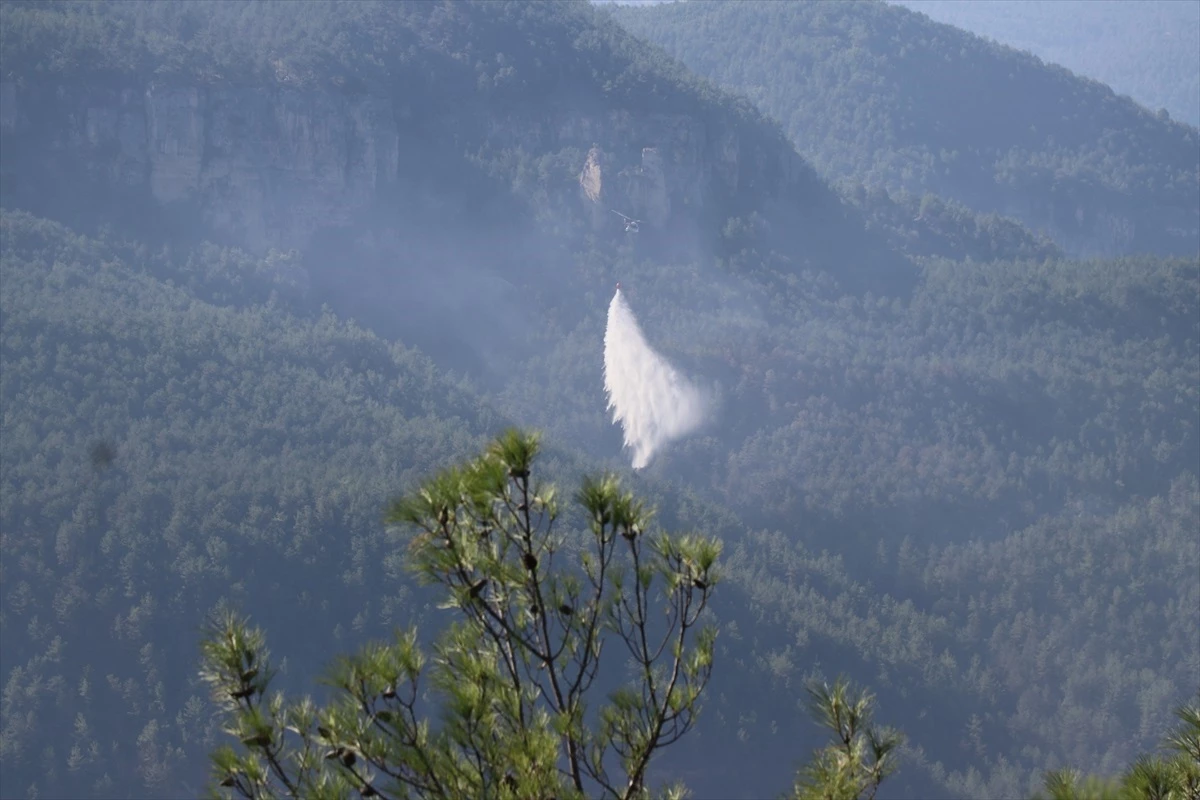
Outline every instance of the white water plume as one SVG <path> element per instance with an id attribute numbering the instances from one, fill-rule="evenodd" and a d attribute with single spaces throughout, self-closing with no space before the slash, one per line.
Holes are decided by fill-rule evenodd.
<path id="1" fill-rule="evenodd" d="M 614 423 L 620 423 L 623 429 L 625 446 L 632 450 L 634 470 L 645 467 L 660 447 L 693 431 L 704 421 L 707 405 L 705 397 L 648 344 L 633 313 L 618 287 L 609 307 L 604 354 L 605 389 Z"/>

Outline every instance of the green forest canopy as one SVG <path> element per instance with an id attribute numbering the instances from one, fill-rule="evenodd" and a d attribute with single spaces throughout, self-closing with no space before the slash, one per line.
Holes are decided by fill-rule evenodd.
<path id="1" fill-rule="evenodd" d="M 411 349 L 372 333 L 388 309 L 321 308 L 288 285 L 279 263 L 311 254 L 254 256 L 219 246 L 149 248 L 128 231 L 91 236 L 13 209 L 3 212 L 1 527 L 3 534 L 3 792 L 103 796 L 128 786 L 145 796 L 195 795 L 217 724 L 194 676 L 196 623 L 222 599 L 258 606 L 298 677 L 325 663 L 329 653 L 433 614 L 420 590 L 407 584 L 380 522 L 382 499 L 468 452 L 508 419 L 539 425 L 560 450 L 548 465 L 555 475 L 616 458 L 619 442 L 604 412 L 598 370 L 607 288 L 622 279 L 651 339 L 690 372 L 720 384 L 723 405 L 712 427 L 668 452 L 635 482 L 668 524 L 719 534 L 728 554 L 717 656 L 728 664 L 693 741 L 664 766 L 719 794 L 776 792 L 814 739 L 796 702 L 803 679 L 845 670 L 878 690 L 884 717 L 906 729 L 913 747 L 896 789 L 914 796 L 1018 796 L 1038 788 L 1042 770 L 1068 764 L 1111 775 L 1156 741 L 1200 676 L 1196 530 L 1200 499 L 1196 475 L 1200 266 L 1194 258 L 1067 261 L 994 218 L 989 231 L 953 204 L 914 194 L 894 204 L 964 233 L 947 246 L 920 241 L 895 208 L 875 218 L 884 234 L 920 255 L 1027 256 L 985 263 L 929 259 L 910 297 L 867 291 L 844 297 L 832 276 L 798 262 L 803 249 L 771 252 L 771 217 L 739 212 L 722 227 L 719 253 L 662 259 L 647 247 L 582 238 L 560 262 L 561 294 L 516 280 L 538 317 L 510 346 L 532 350 L 488 397 Z M 693 81 L 719 115 L 742 113 L 668 59 L 565 5 L 363 6 L 345 18 L 316 3 L 293 23 L 257 30 L 265 42 L 313 42 L 255 48 L 252 36 L 217 59 L 225 38 L 212 36 L 160 79 L 383 83 L 411 67 L 388 42 L 433 31 L 426 51 L 449 55 L 421 80 L 478 111 L 490 96 L 537 100 L 536 59 L 558 51 L 565 36 L 630 48 L 606 73 L 601 55 L 578 56 L 576 75 L 634 98 L 696 110 L 696 96 L 678 94 Z M 79 58 L 40 65 L 42 49 L 0 48 L 28 76 L 74 76 L 111 56 L 110 76 L 132 75 L 188 48 L 154 44 L 177 21 L 184 40 L 209 23 L 184 4 L 81 4 L 56 17 L 43 7 L 5 3 L 3 35 L 51 36 Z M 480 25 L 518 65 L 513 74 L 465 48 L 481 38 Z M 751 778 L 730 784 L 725 759 L 734 757 Z M 227 30 L 248 5 L 218 4 Z M 833 236 L 822 263 L 850 261 Z M 274 73 L 258 54 L 298 56 Z M 55 26 L 79 17 L 77 40 Z"/>
<path id="2" fill-rule="evenodd" d="M 711 721 L 696 748 L 718 747 L 727 728 L 734 747 L 772 752 L 764 724 L 804 731 L 801 715 L 771 713 L 771 698 L 804 673 L 818 651 L 871 680 L 920 749 L 913 776 L 961 797 L 1024 787 L 1055 760 L 1113 771 L 1160 733 L 1160 721 L 1194 679 L 1197 555 L 1191 539 L 1200 491 L 1190 465 L 1186 408 L 1196 403 L 1195 333 L 1174 344 L 1171 319 L 1190 320 L 1185 298 L 1198 266 L 1143 260 L 1106 274 L 1081 266 L 994 265 L 991 278 L 949 264 L 928 273 L 929 293 L 904 312 L 925 334 L 897 332 L 890 365 L 870 348 L 875 313 L 896 327 L 895 311 L 856 305 L 821 310 L 805 334 L 809 380 L 843 384 L 847 393 L 796 406 L 769 374 L 771 361 L 743 355 L 745 402 L 762 403 L 765 427 L 701 489 L 754 520 L 805 519 L 793 533 L 741 532 L 705 502 L 655 493 L 667 516 L 720 532 L 728 544 L 729 604 L 719 611 L 730 678 L 715 680 Z M 52 791 L 99 792 L 138 773 L 147 793 L 161 793 L 198 768 L 196 747 L 214 734 L 190 676 L 186 619 L 225 597 L 288 611 L 271 625 L 303 664 L 325 653 L 312 630 L 349 642 L 420 614 L 396 571 L 377 519 L 380 499 L 444 459 L 472 448 L 497 414 L 436 376 L 422 359 L 326 315 L 295 318 L 254 285 L 258 261 L 210 247 L 175 263 L 134 247 L 87 240 L 29 216 L 4 212 L 4 426 L 5 767 Z M 1021 410 L 978 432 L 968 387 L 1024 380 L 1023 396 L 1045 395 L 1075 413 L 1078 437 L 1022 446 L 1040 412 Z M 978 717 L 982 752 L 962 769 L 945 721 Z M 561 370 L 542 395 L 547 418 L 591 402 L 569 390 L 579 379 Z M 1155 340 L 1111 328 L 1110 306 L 1131 320 L 1132 302 L 1165 327 Z M 827 552 L 834 539 L 869 542 L 876 517 L 894 522 L 867 559 Z M 895 396 L 855 408 L 856 383 L 872 374 L 893 376 Z M 669 460 L 708 463 L 728 446 L 708 438 L 680 448 Z M 809 453 L 799 490 L 769 488 L 790 470 L 783 452 Z M 1051 755 L 1030 759 L 989 736 L 997 725 Z M 863 353 L 834 377 L 821 378 L 822 360 L 848 345 Z M 1107 404 L 1089 410 L 1083 374 L 1116 389 Z M 97 438 L 113 442 L 112 466 L 97 470 L 87 452 Z M 196 300 L 196 292 L 221 298 L 223 285 L 244 286 L 235 306 Z M 832 424 L 860 434 L 844 442 L 818 434 Z M 908 424 L 918 398 L 924 398 L 929 425 Z M 1001 517 L 1011 529 L 980 530 L 971 520 Z M 979 327 L 985 311 L 1013 327 Z M 1109 500 L 1114 480 L 1127 485 L 1125 499 Z M 1006 464 L 988 441 L 1016 449 Z M 760 685 L 744 686 L 746 669 L 765 676 Z M 334 575 L 339 599 L 318 590 Z M 551 359 L 588 360 L 567 348 Z M 540 374 L 515 375 L 514 388 Z M 1101 653 L 1137 653 L 1114 662 Z M 921 723 L 923 707 L 941 722 Z"/>
<path id="3" fill-rule="evenodd" d="M 728 3 L 696 1 L 643 7 L 611 7 L 610 14 L 633 32 L 659 44 L 699 74 L 752 99 L 766 113 L 781 122 L 797 148 L 824 176 L 948 196 L 978 210 L 1011 214 L 1077 252 L 1158 252 L 1184 254 L 1194 253 L 1200 230 L 1200 135 L 1195 128 L 1166 120 L 1114 94 L 1109 87 L 901 8 L 876 2 L 804 3 L 746 2 Z M 1112 220 L 1124 217 L 1134 224 L 1130 231 Z"/>
<path id="4" fill-rule="evenodd" d="M 897 4 L 1020 50 L 1027 50 L 1047 62 L 1055 63 L 1111 86 L 1118 93 L 1129 96 L 1151 111 L 1166 110 L 1170 116 L 1194 127 L 1200 126 L 1200 75 L 1195 54 L 1200 50 L 1200 8 L 1194 3 L 1159 0 L 1131 3 L 1120 0 L 1094 0 L 1084 3 L 1055 0 L 991 0 L 985 3 L 969 3 L 941 0 L 893 0 Z"/>

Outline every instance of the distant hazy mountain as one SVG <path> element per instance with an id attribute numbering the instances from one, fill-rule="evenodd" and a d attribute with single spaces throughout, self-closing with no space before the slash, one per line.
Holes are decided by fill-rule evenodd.
<path id="1" fill-rule="evenodd" d="M 1193 0 L 994 0 L 968 3 L 962 0 L 890 0 L 895 3 L 972 32 L 986 36 L 1110 85 L 1118 94 L 1126 94 L 1153 111 L 1165 108 L 1174 118 L 1195 126 L 1200 125 L 1200 2 Z"/>
<path id="2" fill-rule="evenodd" d="M 1195 128 L 1159 117 L 1099 83 L 902 8 L 877 2 L 691 2 L 643 7 L 605 6 L 620 23 L 663 47 L 700 74 L 754 100 L 762 110 L 781 121 L 798 149 L 828 177 L 944 195 L 977 210 L 1004 213 L 1050 236 L 1071 254 L 1195 253 L 1200 242 L 1200 134 Z"/>

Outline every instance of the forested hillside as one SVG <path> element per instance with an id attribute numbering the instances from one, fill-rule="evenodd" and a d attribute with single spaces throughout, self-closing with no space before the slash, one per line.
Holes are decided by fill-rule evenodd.
<path id="1" fill-rule="evenodd" d="M 782 530 L 736 550 L 730 566 L 753 593 L 751 619 L 786 626 L 779 639 L 746 635 L 747 654 L 730 645 L 729 657 L 775 671 L 777 683 L 761 689 L 762 710 L 816 657 L 824 671 L 858 662 L 856 677 L 888 685 L 885 709 L 896 706 L 947 797 L 1022 796 L 1034 791 L 1038 770 L 1059 763 L 1087 763 L 1112 772 L 1129 756 L 1128 745 L 1165 718 L 1166 708 L 1135 712 L 1132 702 L 1154 702 L 1140 675 L 1180 697 L 1200 678 L 1196 526 L 1200 500 L 1196 480 L 1200 263 L 1142 258 L 1110 262 L 932 263 L 911 301 L 825 296 L 820 282 L 775 285 L 775 291 L 723 285 L 698 266 L 623 262 L 614 265 L 650 335 L 696 375 L 719 380 L 724 406 L 707 435 L 679 444 L 648 468 L 652 474 L 683 475 L 694 485 L 706 485 L 750 526 Z M 608 420 L 589 398 L 600 391 L 587 357 L 604 330 L 600 303 L 505 395 L 515 408 L 542 407 L 537 422 L 559 435 L 602 445 Z M 789 736 L 785 721 L 774 715 L 780 739 L 743 729 L 755 744 L 743 756 L 767 769 Z M 1128 664 L 1132 653 L 1150 673 L 1126 672 L 1106 695 L 1097 663 Z M 1104 597 L 1135 604 L 1141 611 L 1097 611 L 1088 625 L 1077 615 L 1099 603 L 1100 580 Z M 583 386 L 590 380 L 595 388 L 576 397 L 538 392 L 534 385 Z M 1131 648 L 1131 617 L 1155 631 Z M 965 751 L 959 745 L 981 726 L 990 732 Z M 1113 740 L 1101 733 L 1115 719 L 1124 733 Z"/>
<path id="2" fill-rule="evenodd" d="M 1 779 L 3 795 L 191 797 L 201 792 L 205 753 L 223 738 L 197 673 L 200 620 L 225 601 L 252 612 L 287 660 L 281 688 L 305 687 L 331 657 L 412 620 L 431 634 L 446 618 L 404 574 L 404 550 L 381 520 L 386 502 L 511 422 L 545 431 L 547 476 L 565 485 L 602 467 L 616 468 L 670 530 L 705 530 L 725 543 L 714 673 L 696 729 L 651 770 L 654 786 L 681 776 L 699 798 L 776 796 L 820 738 L 802 708 L 806 678 L 845 673 L 878 693 L 878 718 L 909 735 L 900 773 L 884 787 L 888 797 L 1027 797 L 1053 767 L 1115 773 L 1156 743 L 1200 683 L 1200 431 L 1200 260 L 1148 256 L 1076 261 L 1013 220 L 914 188 L 825 184 L 759 111 L 694 76 L 584 3 L 323 3 L 105 3 L 4 5 L 0 377 Z M 602 371 L 606 308 L 617 280 L 652 344 L 717 401 L 706 426 L 631 474 L 605 403 Z M 1136 120 L 1112 134 L 1142 144 L 1163 133 Z M 627 231 L 612 209 L 644 215 L 640 231 Z M 836 70 L 840 54 L 818 50 L 812 63 Z"/>
<path id="3" fill-rule="evenodd" d="M 1032 787 L 1038 769 L 1064 761 L 1113 770 L 1160 733 L 1165 713 L 1194 680 L 1198 558 L 1192 539 L 1200 490 L 1188 463 L 1195 450 L 1195 424 L 1172 404 L 1196 404 L 1194 308 L 1171 306 L 1195 291 L 1196 265 L 1112 264 L 1130 278 L 1116 284 L 1100 265 L 996 265 L 998 280 L 976 281 L 951 264 L 932 270 L 910 311 L 842 304 L 804 315 L 826 321 L 780 337 L 807 342 L 803 374 L 827 396 L 816 402 L 757 369 L 786 369 L 764 356 L 738 358 L 746 367 L 719 433 L 680 448 L 652 472 L 716 482 L 701 493 L 726 499 L 746 520 L 767 520 L 781 532 L 746 534 L 702 501 L 652 492 L 671 520 L 686 519 L 727 536 L 730 591 L 717 613 L 724 630 L 708 720 L 674 765 L 714 793 L 753 797 L 779 785 L 809 732 L 799 708 L 782 714 L 777 698 L 814 671 L 849 671 L 877 686 L 890 719 L 903 723 L 919 750 L 897 785 L 916 795 L 985 796 Z M 302 669 L 321 663 L 324 641 L 349 643 L 422 613 L 398 575 L 377 515 L 387 495 L 476 442 L 499 418 L 471 395 L 435 377 L 428 362 L 324 314 L 306 322 L 280 307 L 273 270 L 237 253 L 208 247 L 175 266 L 138 248 L 80 239 L 49 223 L 5 213 L 4 378 L 5 777 L 53 792 L 108 794 L 135 779 L 149 795 L 192 793 L 178 780 L 198 780 L 198 748 L 214 739 L 190 663 L 195 616 L 224 597 L 259 608 Z M 601 409 L 584 390 L 595 344 L 577 354 L 565 347 L 546 365 L 513 379 L 536 397 L 554 441 L 605 442 Z M 1029 426 L 1039 412 L 995 391 L 1016 379 L 1025 396 L 1079 411 L 1056 420 L 1050 449 Z M 721 783 L 720 769 L 698 767 L 730 747 L 761 763 L 762 782 Z M 1115 392 L 1093 419 L 1078 368 L 1097 357 L 1111 366 L 1094 377 Z M 659 335 L 734 341 L 727 323 L 711 319 Z M 872 317 L 895 329 L 890 357 L 874 355 Z M 1163 332 L 1148 340 L 1112 324 L 1118 310 L 1140 327 L 1153 318 Z M 723 459 L 749 418 L 767 427 Z M 1012 409 L 986 429 L 970 424 L 999 402 Z M 891 375 L 892 397 L 852 376 Z M 1049 695 L 1071 699 L 1053 718 L 1038 710 Z M 1099 674 L 1095 653 L 1127 653 Z M 966 756 L 956 746 L 965 730 L 979 741 Z M 830 373 L 837 351 L 863 353 Z M 984 309 L 1016 327 L 988 329 Z M 1037 317 L 1058 306 L 1069 311 L 1039 324 Z M 1020 755 L 1031 741 L 1047 756 Z M 908 318 L 929 334 L 904 333 Z M 634 270 L 640 294 L 654 288 Z M 912 419 L 919 402 L 929 424 Z M 1142 303 L 1142 323 L 1126 303 Z M 798 468 L 785 454 L 807 454 Z"/>
<path id="4" fill-rule="evenodd" d="M 1165 109 L 1171 117 L 1195 127 L 1200 124 L 1200 4 L 1167 0 L 1131 3 L 1120 0 L 1095 0 L 1085 3 L 1056 0 L 991 0 L 985 3 L 968 3 L 943 0 L 893 0 L 900 5 L 1016 49 L 1027 50 L 1047 62 L 1059 64 L 1083 76 L 1099 80 L 1151 110 Z"/>
<path id="5" fill-rule="evenodd" d="M 549 264 L 539 278 L 559 279 L 548 239 L 575 247 L 588 232 L 610 241 L 620 230 L 610 206 L 648 219 L 643 242 L 662 254 L 729 249 L 723 233 L 754 213 L 774 232 L 768 245 L 794 261 L 835 274 L 845 283 L 904 284 L 909 271 L 892 253 L 977 258 L 1054 255 L 1055 249 L 1010 220 L 936 202 L 929 214 L 921 197 L 869 192 L 845 204 L 793 151 L 782 132 L 748 102 L 714 88 L 581 4 L 544 4 L 538 11 L 521 4 L 306 4 L 302 14 L 286 4 L 204 3 L 116 3 L 48 7 L 13 3 L 3 8 L 6 149 L 0 193 L 10 205 L 67 214 L 85 224 L 134 225 L 146 239 L 195 237 L 197 217 L 215 237 L 256 247 L 309 245 L 308 250 L 351 256 L 360 263 L 360 287 L 366 283 L 367 263 L 420 259 L 423 252 L 462 251 L 459 260 L 511 258 L 491 272 L 505 275 Z M 600 194 L 581 199 L 581 172 L 593 163 Z M 313 270 L 318 289 L 346 292 L 341 280 L 325 281 Z M 531 217 L 544 221 L 532 243 L 524 234 Z M 468 223 L 477 233 L 469 243 L 455 232 Z M 546 34 L 528 41 L 522 31 L 533 25 Z M 552 79 L 538 64 L 556 64 Z"/>
<path id="6" fill-rule="evenodd" d="M 1114 94 L 1108 87 L 902 8 L 877 2 L 807 3 L 746 2 L 726 3 L 701 1 L 640 7 L 610 7 L 615 18 L 632 31 L 660 45 L 697 72 L 754 100 L 767 114 L 781 121 L 798 150 L 826 176 L 952 197 L 978 211 L 1003 212 L 1050 236 L 1069 253 L 1112 255 L 1137 252 L 1191 255 L 1200 243 L 1200 139 L 1195 128 L 1166 119 Z"/>
<path id="7" fill-rule="evenodd" d="M 267 301 L 270 283 L 256 280 L 260 261 L 212 247 L 175 262 L 131 248 L 76 237 L 55 224 L 7 211 L 3 217 L 3 509 L 3 726 L 4 796 L 34 791 L 46 796 L 196 796 L 211 713 L 195 679 L 195 633 L 203 612 L 221 597 L 260 606 L 292 641 L 308 641 L 315 661 L 323 639 L 297 636 L 306 629 L 330 632 L 335 640 L 407 612 L 406 590 L 385 578 L 379 511 L 390 492 L 477 445 L 496 419 L 485 404 L 441 378 L 425 358 L 328 315 L 302 321 Z M 236 305 L 206 303 L 203 293 L 237 295 Z"/>

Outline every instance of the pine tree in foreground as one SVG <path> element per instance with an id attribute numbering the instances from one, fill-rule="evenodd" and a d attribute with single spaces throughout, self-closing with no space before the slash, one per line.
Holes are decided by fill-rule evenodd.
<path id="1" fill-rule="evenodd" d="M 203 676 L 227 714 L 227 729 L 242 747 L 222 746 L 212 755 L 218 795 L 251 797 L 518 798 L 646 797 L 648 765 L 657 752 L 679 740 L 694 725 L 699 699 L 711 675 L 716 630 L 699 625 L 716 583 L 720 543 L 709 537 L 649 532 L 649 512 L 611 476 L 585 480 L 575 498 L 588 520 L 588 533 L 560 532 L 555 490 L 532 479 L 538 437 L 510 431 L 467 465 L 442 472 L 388 510 L 387 521 L 406 531 L 409 564 L 421 581 L 442 587 L 445 607 L 457 616 L 427 658 L 419 649 L 415 630 L 398 633 L 393 642 L 372 644 L 334 664 L 328 679 L 338 696 L 321 708 L 308 699 L 290 702 L 268 689 L 273 673 L 263 633 L 231 612 L 214 620 L 202 643 Z M 606 674 L 627 675 L 627 683 L 589 706 L 603 660 Z M 667 796 L 682 795 L 682 787 L 670 787 Z"/>
<path id="2" fill-rule="evenodd" d="M 1192 702 L 1177 709 L 1175 713 L 1179 721 L 1160 746 L 1163 755 L 1143 755 L 1136 760 L 1119 779 L 1106 779 L 1095 776 L 1084 777 L 1069 769 L 1053 771 L 1046 774 L 1043 781 L 1049 800 L 1200 800 L 1200 695 Z"/>
<path id="3" fill-rule="evenodd" d="M 873 800 L 881 784 L 896 768 L 897 750 L 904 740 L 901 734 L 889 728 L 877 728 L 873 723 L 874 697 L 864 690 L 856 689 L 845 678 L 838 678 L 832 686 L 817 682 L 809 688 L 810 712 L 816 721 L 832 734 L 833 742 L 815 754 L 810 763 L 801 769 L 789 800 Z"/>

